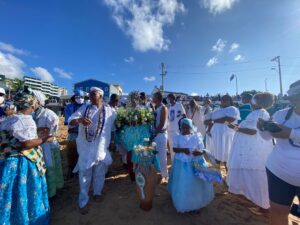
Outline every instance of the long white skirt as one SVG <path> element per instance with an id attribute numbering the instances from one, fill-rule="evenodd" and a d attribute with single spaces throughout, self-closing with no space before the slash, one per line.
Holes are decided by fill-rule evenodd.
<path id="1" fill-rule="evenodd" d="M 228 178 L 227 176 L 227 181 L 229 188 L 229 192 L 236 194 L 240 194 L 245 196 L 248 199 L 258 206 L 262 208 L 267 209 L 270 207 L 269 200 L 268 185 L 266 172 L 264 171 L 248 169 L 229 169 Z"/>
<path id="2" fill-rule="evenodd" d="M 235 134 L 235 131 L 227 126 L 228 125 L 221 124 L 215 123 L 217 124 L 214 124 L 211 130 L 212 140 L 213 144 L 211 145 L 213 146 L 211 150 L 214 157 L 218 160 L 222 162 L 228 162 L 229 158 L 230 151 L 232 146 L 233 139 Z"/>

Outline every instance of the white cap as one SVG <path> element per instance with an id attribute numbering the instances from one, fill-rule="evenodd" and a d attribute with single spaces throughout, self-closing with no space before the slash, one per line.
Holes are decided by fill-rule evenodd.
<path id="1" fill-rule="evenodd" d="M 100 94 L 102 97 L 104 93 L 103 90 L 97 87 L 91 87 L 90 92 L 96 91 L 100 92 Z"/>
<path id="2" fill-rule="evenodd" d="M 0 88 L 0 93 L 6 95 L 5 89 L 1 87 Z"/>

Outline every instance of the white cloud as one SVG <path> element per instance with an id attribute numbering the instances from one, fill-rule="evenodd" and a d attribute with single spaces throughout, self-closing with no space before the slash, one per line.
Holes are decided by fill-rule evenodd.
<path id="1" fill-rule="evenodd" d="M 239 1 L 240 0 L 201 0 L 204 7 L 204 8 L 208 9 L 210 13 L 215 14 L 219 14 L 227 10 L 231 9 L 233 5 Z"/>
<path id="2" fill-rule="evenodd" d="M 30 53 L 29 51 L 21 49 L 15 48 L 13 45 L 2 42 L 0 42 L 0 50 L 2 50 L 4 52 L 13 54 L 24 55 L 29 55 Z"/>
<path id="3" fill-rule="evenodd" d="M 240 45 L 237 43 L 232 43 L 229 51 L 230 53 L 235 51 L 235 50 L 239 49 Z"/>
<path id="4" fill-rule="evenodd" d="M 245 58 L 245 57 L 239 54 L 234 57 L 234 61 L 239 62 L 239 61 L 243 61 Z"/>
<path id="5" fill-rule="evenodd" d="M 60 77 L 67 79 L 72 79 L 73 74 L 71 72 L 67 72 L 60 68 L 56 67 L 52 70 L 57 73 L 58 73 Z"/>
<path id="6" fill-rule="evenodd" d="M 130 56 L 131 57 L 125 58 L 124 59 L 125 62 L 130 64 L 134 63 L 135 60 L 134 57 Z"/>
<path id="7" fill-rule="evenodd" d="M 48 70 L 42 67 L 34 67 L 36 68 L 31 68 L 31 71 L 38 77 L 43 81 L 50 82 L 48 83 L 53 83 L 54 81 L 54 79 L 50 72 L 46 71 Z"/>
<path id="8" fill-rule="evenodd" d="M 0 51 L 0 74 L 2 74 L 8 77 L 9 78 L 17 78 L 22 79 L 24 74 L 23 70 L 26 65 L 25 64 L 22 60 L 10 54 L 7 54 Z"/>
<path id="9" fill-rule="evenodd" d="M 148 82 L 152 82 L 156 80 L 157 79 L 153 76 L 146 76 L 145 78 L 144 76 L 144 81 Z"/>
<path id="10" fill-rule="evenodd" d="M 206 65 L 208 67 L 210 67 L 218 63 L 218 58 L 216 57 L 214 57 L 210 59 L 209 60 Z"/>
<path id="11" fill-rule="evenodd" d="M 199 96 L 199 94 L 195 92 L 193 92 L 189 95 L 194 96 Z"/>
<path id="12" fill-rule="evenodd" d="M 113 13 L 112 17 L 120 29 L 122 29 L 132 40 L 132 44 L 135 49 L 142 52 L 145 52 L 149 50 L 154 50 L 158 51 L 167 50 L 171 42 L 165 37 L 163 28 L 167 25 L 172 25 L 174 22 L 177 14 L 185 12 L 184 4 L 176 0 L 155 0 L 157 1 L 149 0 L 104 0 L 105 4 L 111 8 Z"/>
<path id="13" fill-rule="evenodd" d="M 220 53 L 223 51 L 226 45 L 226 41 L 222 40 L 223 39 L 218 39 L 216 43 L 212 48 L 212 52 L 213 51 Z"/>

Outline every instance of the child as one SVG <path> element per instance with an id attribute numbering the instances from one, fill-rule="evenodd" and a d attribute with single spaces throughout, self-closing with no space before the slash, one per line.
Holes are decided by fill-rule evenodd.
<path id="1" fill-rule="evenodd" d="M 197 211 L 206 206 L 214 199 L 213 185 L 198 178 L 194 175 L 192 163 L 193 159 L 201 158 L 203 159 L 202 153 L 200 150 L 204 148 L 201 135 L 193 132 L 192 120 L 185 118 L 181 120 L 181 134 L 174 136 L 174 151 L 175 153 L 174 160 L 170 177 L 168 189 L 170 193 L 175 207 L 177 211 L 182 213 L 186 212 Z"/>

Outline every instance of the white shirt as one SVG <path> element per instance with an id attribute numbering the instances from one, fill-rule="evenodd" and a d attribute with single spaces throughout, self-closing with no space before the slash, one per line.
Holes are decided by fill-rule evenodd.
<path id="1" fill-rule="evenodd" d="M 78 136 L 76 140 L 77 146 L 77 151 L 79 155 L 78 163 L 77 165 L 79 170 L 82 171 L 88 169 L 102 161 L 107 165 L 110 165 L 112 161 L 110 154 L 108 150 L 109 145 L 111 136 L 111 132 L 112 132 L 114 128 L 114 124 L 116 117 L 116 113 L 109 107 L 105 106 L 105 121 L 101 135 L 98 135 L 96 139 L 91 138 L 92 140 L 90 143 L 86 138 L 85 127 L 80 123 L 79 128 Z M 91 110 L 90 108 L 89 118 L 92 122 L 89 127 L 89 131 L 95 134 L 97 129 L 99 115 L 103 109 L 92 105 Z M 69 122 L 75 119 L 83 118 L 85 116 L 86 108 L 91 105 L 89 104 L 81 106 L 69 119 Z"/>
<path id="2" fill-rule="evenodd" d="M 171 105 L 168 111 L 169 111 L 168 116 L 168 131 L 173 132 L 179 132 L 179 127 L 178 123 L 180 119 L 181 119 L 184 114 L 186 114 L 185 110 L 182 104 L 177 102 L 173 106 Z"/>
<path id="3" fill-rule="evenodd" d="M 290 136 L 290 139 L 294 140 L 293 141 L 298 143 L 299 145 L 300 143 L 300 129 L 292 129 Z"/>
<path id="4" fill-rule="evenodd" d="M 37 126 L 38 128 L 45 127 L 49 128 L 51 132 L 51 135 L 55 135 L 58 129 L 59 121 L 59 119 L 57 115 L 51 110 L 46 108 L 44 109 L 43 109 L 41 113 L 36 119 Z"/>
<path id="5" fill-rule="evenodd" d="M 174 136 L 173 139 L 173 148 L 189 148 L 191 152 L 189 155 L 188 155 L 184 153 L 176 153 L 174 157 L 174 158 L 185 162 L 189 162 L 192 160 L 193 156 L 191 153 L 195 150 L 200 150 L 204 149 L 204 145 L 202 139 L 202 137 L 200 133 L 196 133 L 196 134 L 185 135 L 179 134 Z"/>
<path id="6" fill-rule="evenodd" d="M 290 144 L 289 139 L 276 139 L 276 144 L 272 152 L 269 157 L 266 165 L 268 169 L 278 177 L 288 183 L 296 186 L 300 186 L 300 148 L 295 147 Z M 294 129 L 300 128 L 300 115 L 298 115 L 294 112 L 289 120 L 285 122 L 285 118 L 289 109 L 289 108 L 282 110 L 275 113 L 273 117 L 274 117 L 274 121 L 287 127 Z"/>
<path id="7" fill-rule="evenodd" d="M 212 120 L 220 119 L 226 117 L 230 117 L 235 119 L 236 120 L 232 123 L 237 123 L 238 120 L 240 120 L 240 114 L 239 110 L 236 107 L 232 106 L 228 106 L 230 107 L 222 108 L 218 109 L 214 111 L 211 115 Z"/>
<path id="8" fill-rule="evenodd" d="M 21 142 L 23 142 L 29 140 L 37 139 L 37 128 L 35 123 L 31 115 L 17 114 L 6 118 L 1 125 L 0 130 L 4 130 L 8 131 L 16 138 Z"/>

